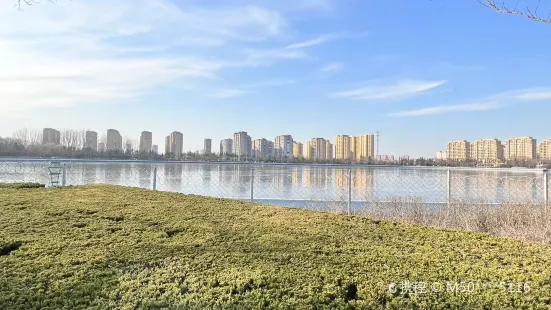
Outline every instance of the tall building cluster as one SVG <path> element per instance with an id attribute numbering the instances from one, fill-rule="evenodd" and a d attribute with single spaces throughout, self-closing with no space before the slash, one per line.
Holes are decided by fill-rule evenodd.
<path id="1" fill-rule="evenodd" d="M 344 160 L 359 161 L 374 157 L 375 149 L 375 136 L 373 135 L 352 136 L 344 135 L 338 135 L 336 141 L 336 145 L 335 158 L 338 160 Z"/>
<path id="2" fill-rule="evenodd" d="M 466 161 L 470 160 L 474 161 L 487 162 L 512 161 L 517 160 L 551 160 L 551 139 L 543 140 L 538 147 L 536 139 L 532 137 L 515 137 L 507 140 L 504 145 L 499 139 L 482 139 L 472 142 L 464 140 L 452 141 L 448 143 L 446 152 L 437 152 L 437 159 L 446 159 L 454 161 Z"/>
<path id="3" fill-rule="evenodd" d="M 365 160 L 369 158 L 374 158 L 374 152 L 375 146 L 374 139 L 374 135 L 350 136 L 338 136 L 336 148 L 328 139 L 320 137 L 311 139 L 304 144 L 293 139 L 292 135 L 286 134 L 275 137 L 273 141 L 263 138 L 252 140 L 247 132 L 238 132 L 233 135 L 233 138 L 225 139 L 220 141 L 220 155 L 227 155 L 232 154 L 241 158 L 266 158 L 273 157 L 277 159 L 304 159 L 318 161 L 338 159 L 356 161 Z"/>
<path id="4" fill-rule="evenodd" d="M 294 140 L 291 134 L 280 135 L 271 140 L 261 138 L 253 140 L 245 130 L 233 134 L 231 138 L 220 140 L 219 155 L 232 155 L 244 160 L 274 158 L 279 160 L 286 159 L 302 159 L 318 161 L 333 160 L 359 161 L 371 158 L 375 158 L 374 153 L 375 146 L 374 135 L 366 135 L 356 136 L 340 135 L 336 137 L 336 146 L 328 139 L 317 137 L 303 143 Z M 103 152 L 107 151 L 130 152 L 138 151 L 144 153 L 151 152 L 159 154 L 159 145 L 153 145 L 153 135 L 151 131 L 141 131 L 139 142 L 135 150 L 133 144 L 128 140 L 123 138 L 119 131 L 115 129 L 108 129 L 105 136 L 99 139 L 96 131 L 85 131 L 84 147 L 91 150 Z M 164 155 L 169 154 L 176 159 L 182 158 L 183 153 L 183 133 L 175 131 L 165 137 L 165 144 Z M 43 128 L 43 144 L 60 144 L 60 131 L 50 128 Z M 213 154 L 212 145 L 212 139 L 204 139 L 202 154 Z"/>
<path id="5" fill-rule="evenodd" d="M 183 153 L 183 134 L 177 131 L 174 131 L 169 135 L 165 137 L 165 154 L 172 154 L 172 155 L 176 160 L 180 159 Z"/>

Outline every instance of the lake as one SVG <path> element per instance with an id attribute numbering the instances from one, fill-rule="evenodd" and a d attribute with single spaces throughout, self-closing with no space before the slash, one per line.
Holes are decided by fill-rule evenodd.
<path id="1" fill-rule="evenodd" d="M 449 194 L 451 199 L 482 201 L 486 203 L 514 202 L 542 202 L 544 198 L 544 173 L 540 171 L 505 169 L 478 169 L 452 168 L 449 180 L 447 168 L 413 167 L 342 166 L 214 163 L 174 163 L 158 162 L 75 161 L 66 163 L 66 185 L 103 184 L 114 184 L 152 189 L 154 170 L 157 174 L 156 189 L 158 190 L 217 197 L 250 200 L 252 187 L 254 201 L 282 205 L 302 207 L 313 202 L 339 203 L 348 202 L 349 188 L 350 182 L 350 198 L 355 206 L 370 201 L 391 201 L 396 199 L 413 198 L 421 200 L 426 203 L 446 203 Z M 50 184 L 50 176 L 48 170 L 49 161 L 0 160 L 0 182 L 37 182 Z"/>

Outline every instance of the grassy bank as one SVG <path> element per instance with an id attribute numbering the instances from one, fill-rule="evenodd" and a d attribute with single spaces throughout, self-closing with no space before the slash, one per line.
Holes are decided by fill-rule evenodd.
<path id="1" fill-rule="evenodd" d="M 443 230 L 308 211 L 258 205 L 227 200 L 112 186 L 96 186 L 68 188 L 0 188 L 0 309 L 244 309 L 316 309 L 429 308 L 544 309 L 551 303 L 551 247 L 543 244 L 527 243 L 511 239 L 499 239 L 486 234 Z M 426 289 L 408 292 L 402 281 L 425 282 Z M 454 287 L 453 282 L 481 283 L 473 290 L 466 286 Z M 398 283 L 396 290 L 389 291 L 390 283 Z M 519 287 L 515 283 L 528 283 L 528 287 Z M 494 287 L 482 286 L 482 283 L 493 283 Z"/>

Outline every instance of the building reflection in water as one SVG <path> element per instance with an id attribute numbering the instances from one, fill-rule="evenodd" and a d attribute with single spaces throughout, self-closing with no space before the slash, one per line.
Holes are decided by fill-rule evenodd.
<path id="1" fill-rule="evenodd" d="M 97 170 L 98 172 L 98 165 L 94 163 L 84 163 L 78 168 L 82 169 L 82 176 L 83 176 L 82 180 L 79 180 L 77 184 L 92 184 L 97 183 L 98 179 Z"/>
<path id="2" fill-rule="evenodd" d="M 212 173 L 217 167 L 210 165 L 206 165 L 202 166 L 202 177 L 203 185 L 208 186 L 210 186 L 211 185 Z"/>
<path id="3" fill-rule="evenodd" d="M 151 188 L 152 177 L 152 173 L 153 167 L 149 165 L 141 165 L 137 167 L 139 170 L 139 186 L 142 188 L 147 188 L 147 189 Z"/>
<path id="4" fill-rule="evenodd" d="M 104 179 L 103 183 L 112 184 L 121 184 L 122 167 L 118 164 L 106 164 L 102 166 L 103 170 Z"/>

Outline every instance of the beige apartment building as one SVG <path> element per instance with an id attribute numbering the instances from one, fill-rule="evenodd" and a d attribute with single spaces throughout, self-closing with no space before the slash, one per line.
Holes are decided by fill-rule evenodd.
<path id="1" fill-rule="evenodd" d="M 452 141 L 448 143 L 447 150 L 447 158 L 448 160 L 457 161 L 465 161 L 470 159 L 471 151 L 471 145 L 468 141 L 464 140 L 458 140 L 456 141 Z"/>
<path id="2" fill-rule="evenodd" d="M 320 160 L 333 159 L 333 145 L 327 140 L 323 138 L 314 138 L 307 142 L 306 143 L 305 148 L 304 153 L 305 151 L 305 158 L 309 160 Z"/>
<path id="3" fill-rule="evenodd" d="M 293 157 L 296 158 L 302 158 L 304 157 L 303 148 L 303 144 L 299 142 L 294 142 L 293 145 Z"/>
<path id="4" fill-rule="evenodd" d="M 360 161 L 365 160 L 369 158 L 373 158 L 375 154 L 375 135 L 363 135 L 355 137 L 354 142 L 350 145 L 354 148 L 352 152 L 355 160 Z"/>
<path id="5" fill-rule="evenodd" d="M 339 135 L 336 140 L 335 159 L 340 160 L 349 160 L 360 161 L 374 156 L 374 135 L 349 136 L 347 135 Z"/>
<path id="6" fill-rule="evenodd" d="M 351 140 L 351 137 L 347 135 L 338 135 L 336 139 L 335 147 L 335 159 L 340 160 L 349 160 L 353 158 L 351 144 L 353 138 L 355 142 L 355 140 L 353 136 Z"/>
<path id="7" fill-rule="evenodd" d="M 500 161 L 504 159 L 504 148 L 500 140 L 496 139 L 482 139 L 475 142 L 471 143 L 471 147 L 470 158 L 477 161 L 486 162 L 493 162 Z"/>
<path id="8" fill-rule="evenodd" d="M 543 140 L 540 144 L 538 148 L 538 159 L 543 160 L 551 160 L 551 138 L 549 139 Z"/>
<path id="9" fill-rule="evenodd" d="M 312 146 L 312 142 L 311 141 L 307 141 L 305 145 L 305 148 L 304 153 L 305 159 L 312 160 L 314 157 L 314 151 Z"/>
<path id="10" fill-rule="evenodd" d="M 504 149 L 504 160 L 531 160 L 536 159 L 537 153 L 537 145 L 536 140 L 532 137 L 520 137 L 516 138 L 511 138 L 507 140 Z"/>
<path id="11" fill-rule="evenodd" d="M 334 158 L 334 148 L 333 144 L 331 144 L 329 140 L 326 140 L 326 144 L 325 149 L 326 147 L 326 152 L 325 159 L 328 160 L 333 160 Z"/>

